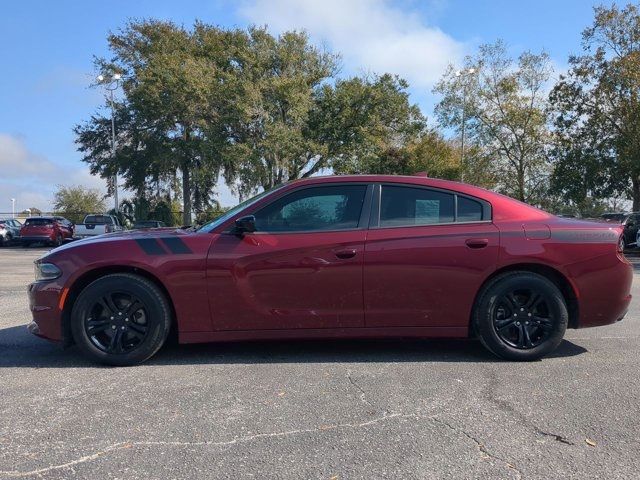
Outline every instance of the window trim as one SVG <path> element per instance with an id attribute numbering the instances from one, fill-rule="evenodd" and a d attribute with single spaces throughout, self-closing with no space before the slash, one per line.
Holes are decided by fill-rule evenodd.
<path id="1" fill-rule="evenodd" d="M 480 224 L 493 223 L 492 208 L 490 203 L 483 199 L 455 191 L 441 188 L 414 184 L 396 183 L 376 183 L 375 195 L 369 229 L 382 229 L 415 228 L 461 225 Z M 381 226 L 380 223 L 382 191 L 384 187 L 398 187 L 411 188 L 432 191 L 453 195 L 454 197 L 454 221 L 450 222 L 416 225 L 403 225 Z M 457 221 L 458 215 L 458 196 L 478 202 L 483 207 L 482 216 L 488 218 L 485 220 Z"/>
<path id="2" fill-rule="evenodd" d="M 356 228 L 343 229 L 321 230 L 269 231 L 264 230 L 252 232 L 250 235 L 278 235 L 301 234 L 317 234 L 347 232 L 360 231 L 368 229 L 371 215 L 371 205 L 373 198 L 373 184 L 369 182 L 357 182 L 351 182 L 319 183 L 306 185 L 291 190 L 266 203 L 262 204 L 258 208 L 241 212 L 234 218 L 230 229 L 226 229 L 221 233 L 228 234 L 234 234 L 233 227 L 235 219 L 251 215 L 291 195 L 307 189 L 328 187 L 345 186 L 362 186 L 366 187 L 362 207 Z"/>

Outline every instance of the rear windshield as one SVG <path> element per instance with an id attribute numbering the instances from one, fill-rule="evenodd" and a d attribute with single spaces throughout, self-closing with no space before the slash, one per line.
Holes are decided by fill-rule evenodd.
<path id="1" fill-rule="evenodd" d="M 110 216 L 102 215 L 90 215 L 85 218 L 84 223 L 87 224 L 113 224 L 113 220 Z"/>
<path id="2" fill-rule="evenodd" d="M 51 218 L 30 218 L 25 221 L 25 225 L 28 226 L 42 226 L 53 223 L 53 219 Z"/>

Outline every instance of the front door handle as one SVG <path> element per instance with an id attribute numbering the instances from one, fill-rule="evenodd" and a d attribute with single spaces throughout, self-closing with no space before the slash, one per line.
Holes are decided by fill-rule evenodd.
<path id="1" fill-rule="evenodd" d="M 479 249 L 484 248 L 488 246 L 488 239 L 484 238 L 470 238 L 465 241 L 466 245 L 470 248 L 475 249 Z"/>
<path id="2" fill-rule="evenodd" d="M 349 259 L 354 257 L 357 253 L 356 249 L 344 249 L 346 250 L 341 250 L 334 252 L 335 256 L 340 259 Z"/>

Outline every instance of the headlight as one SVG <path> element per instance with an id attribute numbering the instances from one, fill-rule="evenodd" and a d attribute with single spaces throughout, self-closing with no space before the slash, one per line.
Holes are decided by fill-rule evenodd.
<path id="1" fill-rule="evenodd" d="M 61 276 L 62 272 L 58 267 L 53 264 L 49 263 L 44 263 L 34 262 L 35 276 L 35 281 L 42 281 L 53 280 Z"/>

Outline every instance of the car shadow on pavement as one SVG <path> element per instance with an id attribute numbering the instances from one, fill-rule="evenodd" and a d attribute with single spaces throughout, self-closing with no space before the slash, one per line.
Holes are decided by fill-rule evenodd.
<path id="1" fill-rule="evenodd" d="M 220 343 L 181 345 L 171 344 L 166 346 L 144 365 L 152 366 L 210 364 L 326 363 L 413 362 L 503 362 L 486 351 L 478 341 L 463 339 L 455 340 L 449 339 L 418 340 L 414 339 L 390 340 L 298 340 Z M 94 363 L 84 358 L 76 347 L 63 350 L 60 346 L 35 337 L 28 333 L 24 325 L 0 329 L 0 368 L 22 367 L 38 368 L 95 367 Z M 587 349 L 564 339 L 560 347 L 545 358 L 571 357 L 587 353 Z"/>

